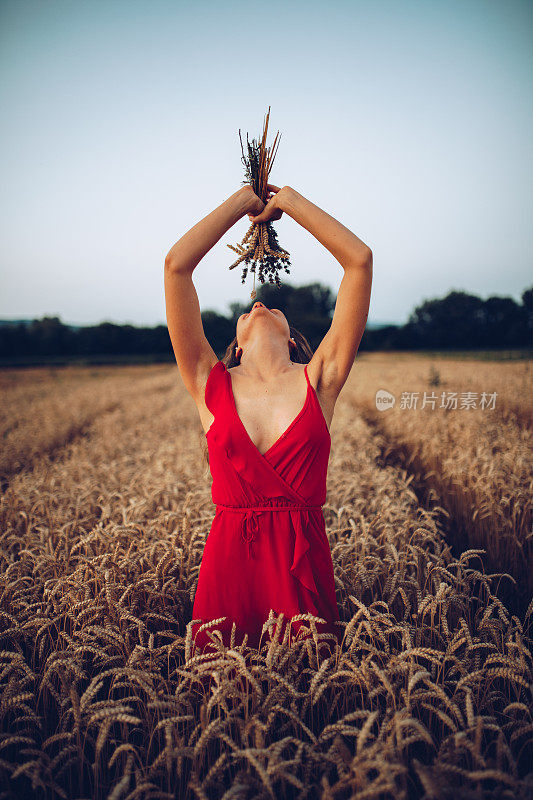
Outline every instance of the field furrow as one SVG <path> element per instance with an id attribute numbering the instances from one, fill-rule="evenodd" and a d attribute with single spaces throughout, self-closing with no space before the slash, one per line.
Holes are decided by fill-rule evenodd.
<path id="1" fill-rule="evenodd" d="M 509 573 L 513 579 L 502 579 L 502 595 L 516 613 L 525 613 L 533 592 L 533 575 L 530 567 L 533 558 L 532 511 L 533 485 L 533 465 L 531 431 L 525 407 L 512 399 L 527 394 L 524 380 L 528 373 L 524 365 L 508 365 L 503 378 L 493 366 L 491 375 L 484 363 L 470 362 L 465 369 L 442 359 L 436 367 L 433 361 L 398 362 L 382 357 L 361 359 L 346 390 L 350 399 L 368 422 L 383 435 L 383 459 L 409 469 L 423 494 L 432 493 L 450 516 L 447 535 L 456 552 L 472 548 L 485 548 L 488 571 Z M 440 394 L 476 392 L 497 392 L 496 408 L 464 407 L 440 408 Z M 394 408 L 378 410 L 375 399 L 378 389 L 386 389 L 396 397 Z M 418 394 L 417 407 L 400 407 L 402 392 Z M 423 406 L 424 391 L 427 399 L 433 392 L 439 399 L 434 406 Z"/>

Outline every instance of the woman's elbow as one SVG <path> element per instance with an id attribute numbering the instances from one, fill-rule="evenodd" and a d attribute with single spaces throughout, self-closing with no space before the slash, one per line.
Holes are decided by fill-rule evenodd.
<path id="1" fill-rule="evenodd" d="M 169 271 L 175 268 L 175 260 L 169 251 L 165 257 L 164 264 L 165 270 Z"/>

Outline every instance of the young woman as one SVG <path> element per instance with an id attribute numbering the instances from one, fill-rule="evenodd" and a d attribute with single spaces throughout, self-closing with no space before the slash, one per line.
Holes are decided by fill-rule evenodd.
<path id="1" fill-rule="evenodd" d="M 322 509 L 326 496 L 326 479 L 331 441 L 329 430 L 336 400 L 351 370 L 367 321 L 373 271 L 371 250 L 354 233 L 289 186 L 270 186 L 266 206 L 249 185 L 240 189 L 188 231 L 166 255 L 164 277 L 168 328 L 180 375 L 197 406 L 208 446 L 215 514 L 204 550 L 193 608 L 195 645 L 201 653 L 210 642 L 208 630 L 220 630 L 225 644 L 239 644 L 247 634 L 247 645 L 258 648 L 268 637 L 262 630 L 271 609 L 278 618 L 283 613 L 280 640 L 294 615 L 310 613 L 326 621 L 315 626 L 341 641 L 332 562 Z M 237 319 L 236 336 L 220 361 L 205 338 L 192 273 L 199 262 L 228 229 L 246 214 L 254 222 L 279 219 L 284 212 L 309 231 L 338 261 L 344 270 L 330 327 L 314 353 L 303 335 L 292 327 L 282 311 L 257 302 Z M 291 638 L 309 622 L 294 621 L 289 629 Z M 205 624 L 223 617 L 222 623 Z"/>

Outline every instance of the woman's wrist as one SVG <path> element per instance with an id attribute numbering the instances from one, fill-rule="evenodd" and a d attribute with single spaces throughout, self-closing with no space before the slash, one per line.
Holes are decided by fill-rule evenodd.
<path id="1" fill-rule="evenodd" d="M 252 186 L 249 184 L 245 184 L 236 193 L 239 197 L 239 199 L 242 205 L 243 212 L 243 216 L 251 212 L 256 207 L 257 201 L 257 197 L 254 191 Z"/>
<path id="2" fill-rule="evenodd" d="M 291 187 L 287 185 L 281 188 L 275 195 L 275 204 L 280 210 L 291 215 L 290 211 L 299 195 L 298 192 Z"/>
<path id="3" fill-rule="evenodd" d="M 243 186 L 227 198 L 226 204 L 231 207 L 233 220 L 232 220 L 231 225 L 247 213 L 249 202 L 249 193 L 246 191 L 247 187 Z"/>

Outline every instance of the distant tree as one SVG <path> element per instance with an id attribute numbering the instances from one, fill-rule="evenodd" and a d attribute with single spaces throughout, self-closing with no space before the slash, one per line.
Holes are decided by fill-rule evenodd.
<path id="1" fill-rule="evenodd" d="M 524 310 L 525 320 L 525 342 L 526 346 L 533 346 L 533 286 L 523 292 L 521 297 Z"/>
<path id="2" fill-rule="evenodd" d="M 206 338 L 214 351 L 219 354 L 223 353 L 231 340 L 235 334 L 235 326 L 230 319 L 212 310 L 206 310 L 201 313 L 203 327 Z"/>
<path id="3" fill-rule="evenodd" d="M 529 315 L 530 314 L 533 315 L 533 286 L 531 288 L 524 291 L 521 296 L 522 302 Z"/>
<path id="4" fill-rule="evenodd" d="M 521 293 L 521 305 L 509 296 L 492 296 L 485 300 L 463 291 L 452 290 L 445 297 L 426 300 L 414 309 L 405 325 L 393 325 L 364 331 L 360 350 L 448 348 L 459 349 L 533 346 L 533 286 Z M 7 360 L 19 357 L 35 359 L 57 356 L 122 355 L 152 355 L 172 360 L 173 354 L 167 325 L 159 325 L 152 328 L 116 324 L 106 321 L 98 325 L 76 327 L 63 324 L 58 316 L 46 316 L 27 322 L 0 321 L 0 357 Z M 259 286 L 257 297 L 270 308 L 280 308 L 285 314 L 290 324 L 304 334 L 315 350 L 330 326 L 336 298 L 329 287 L 314 283 L 298 287 L 285 283 L 280 287 L 266 283 Z M 238 302 L 231 303 L 228 317 L 208 309 L 201 314 L 205 335 L 219 357 L 234 337 L 238 317 L 253 306 L 250 300 L 245 304 Z"/>
<path id="5" fill-rule="evenodd" d="M 91 353 L 102 354 L 125 354 L 131 351 L 132 342 L 131 340 L 132 326 L 122 326 L 109 322 L 105 321 L 95 326 L 87 326 L 81 329 L 79 338 L 80 346 L 80 352 L 89 354 Z"/>
<path id="6" fill-rule="evenodd" d="M 366 351 L 385 350 L 393 350 L 397 348 L 399 333 L 401 329 L 399 325 L 389 325 L 376 329 L 365 329 L 359 348 L 360 352 Z"/>
<path id="7" fill-rule="evenodd" d="M 523 346 L 526 327 L 526 313 L 524 307 L 519 305 L 512 297 L 491 296 L 483 303 L 484 321 L 483 340 L 490 346 Z"/>
<path id="8" fill-rule="evenodd" d="M 532 302 L 533 291 L 529 290 L 522 294 L 523 305 L 518 304 L 511 296 L 492 296 L 485 300 L 466 292 L 452 291 L 442 298 L 428 300 L 414 309 L 407 323 L 398 333 L 397 340 L 398 346 L 409 348 L 439 347 L 464 349 L 490 347 L 522 347 L 531 345 L 531 330 L 529 321 L 532 317 L 532 312 L 527 310 L 527 304 Z"/>
<path id="9" fill-rule="evenodd" d="M 420 347 L 441 347 L 468 348 L 478 347 L 483 344 L 481 340 L 483 337 L 482 330 L 484 322 L 483 300 L 476 296 L 462 291 L 451 291 L 444 298 L 427 300 L 413 310 L 408 320 L 406 332 L 414 337 L 413 345 Z"/>
<path id="10" fill-rule="evenodd" d="M 71 330 L 61 322 L 60 318 L 56 316 L 51 317 L 45 316 L 41 319 L 32 320 L 29 324 L 27 332 L 32 344 L 32 355 L 65 355 L 72 351 L 73 336 Z"/>
<path id="11" fill-rule="evenodd" d="M 28 356 L 32 353 L 33 341 L 29 333 L 27 324 L 21 322 L 15 325 L 2 325 L 0 328 L 0 356 L 10 358 L 17 356 Z"/>

